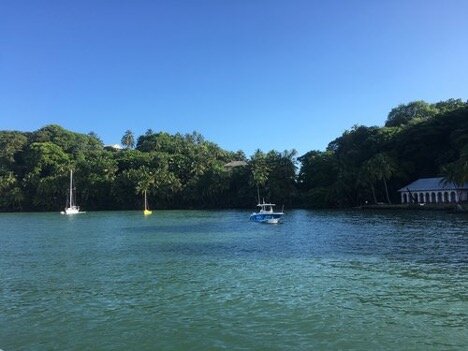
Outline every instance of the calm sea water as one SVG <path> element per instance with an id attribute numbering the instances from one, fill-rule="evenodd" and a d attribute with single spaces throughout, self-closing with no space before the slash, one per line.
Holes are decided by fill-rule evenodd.
<path id="1" fill-rule="evenodd" d="M 54 213 L 40 214 L 0 214 L 0 348 L 6 351 L 27 350 L 320 350 L 344 349 L 365 350 L 467 350 L 468 343 L 468 216 L 434 212 L 378 212 L 290 211 L 281 225 L 264 225 L 249 222 L 247 211 L 159 211 L 146 218 L 139 212 L 98 212 L 69 217 Z"/>

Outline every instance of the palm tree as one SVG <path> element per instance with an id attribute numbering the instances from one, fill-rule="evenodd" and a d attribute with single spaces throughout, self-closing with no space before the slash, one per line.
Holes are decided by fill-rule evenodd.
<path id="1" fill-rule="evenodd" d="M 134 147 L 135 146 L 135 142 L 133 133 L 131 130 L 127 130 L 121 140 L 121 143 L 125 148 L 130 149 Z"/>
<path id="2" fill-rule="evenodd" d="M 396 170 L 395 163 L 392 158 L 387 155 L 383 153 L 379 153 L 374 156 L 368 161 L 368 165 L 370 172 L 374 175 L 376 180 L 381 180 L 384 184 L 387 202 L 391 205 L 391 201 L 389 195 L 387 181 L 395 174 Z"/>
<path id="3" fill-rule="evenodd" d="M 260 195 L 259 188 L 265 186 L 266 182 L 267 182 L 270 171 L 270 169 L 267 164 L 265 154 L 258 149 L 252 157 L 250 163 L 251 163 L 252 177 L 253 182 L 257 188 L 257 192 L 258 202 L 260 202 Z"/>

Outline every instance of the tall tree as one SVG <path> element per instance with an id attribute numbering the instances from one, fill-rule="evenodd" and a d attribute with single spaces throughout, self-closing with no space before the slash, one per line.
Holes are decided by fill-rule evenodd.
<path id="1" fill-rule="evenodd" d="M 368 163 L 369 172 L 372 174 L 374 179 L 382 181 L 384 185 L 386 197 L 388 203 L 391 204 L 388 188 L 387 181 L 395 174 L 396 170 L 395 163 L 393 159 L 387 155 L 383 153 L 379 153 L 371 158 Z"/>
<path id="2" fill-rule="evenodd" d="M 268 179 L 269 174 L 271 170 L 267 163 L 265 154 L 261 150 L 257 149 L 255 153 L 251 158 L 250 164 L 252 175 L 252 180 L 257 189 L 257 193 L 258 201 L 260 201 L 260 187 L 264 187 Z"/>
<path id="3" fill-rule="evenodd" d="M 135 141 L 133 133 L 131 130 L 126 130 L 121 140 L 121 143 L 125 148 L 130 149 L 134 148 L 135 144 Z"/>

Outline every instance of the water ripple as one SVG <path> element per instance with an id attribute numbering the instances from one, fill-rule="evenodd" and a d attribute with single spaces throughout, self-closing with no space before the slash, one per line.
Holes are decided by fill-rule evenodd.
<path id="1" fill-rule="evenodd" d="M 247 211 L 204 212 L 200 211 L 167 211 L 145 218 L 139 213 L 93 213 L 71 220 L 49 214 L 0 214 L 0 348 L 7 350 L 48 350 L 52 349 L 101 350 L 129 349 L 148 350 L 266 349 L 270 350 L 351 349 L 361 350 L 430 349 L 464 350 L 468 344 L 468 238 L 466 217 L 435 213 L 308 211 L 290 211 L 283 225 L 271 226 L 249 223 Z"/>

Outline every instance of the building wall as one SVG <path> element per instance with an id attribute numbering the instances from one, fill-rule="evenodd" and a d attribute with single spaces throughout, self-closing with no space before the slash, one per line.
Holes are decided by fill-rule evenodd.
<path id="1" fill-rule="evenodd" d="M 468 190 L 463 190 L 458 192 L 454 190 L 445 190 L 443 191 L 427 191 L 405 192 L 401 192 L 401 203 L 450 203 L 463 202 L 468 202 Z"/>

